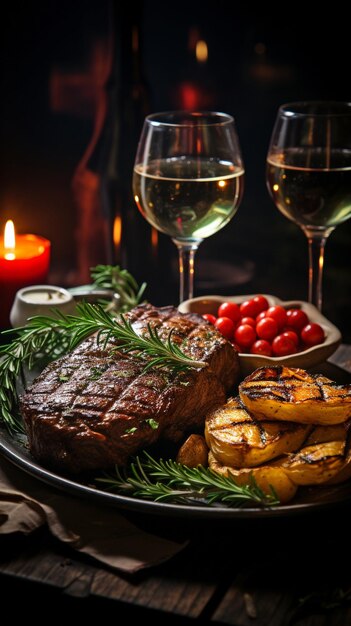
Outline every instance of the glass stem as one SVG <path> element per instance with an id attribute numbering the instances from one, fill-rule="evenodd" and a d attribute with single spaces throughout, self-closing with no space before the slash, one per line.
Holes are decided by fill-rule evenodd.
<path id="1" fill-rule="evenodd" d="M 303 229 L 308 240 L 309 254 L 308 292 L 308 301 L 315 306 L 320 312 L 322 309 L 322 281 L 323 277 L 324 255 L 325 246 L 327 239 L 333 228 L 323 230 L 319 229 L 313 229 L 304 227 Z"/>
<path id="2" fill-rule="evenodd" d="M 186 242 L 175 239 L 172 240 L 178 248 L 179 256 L 179 264 L 180 286 L 179 299 L 180 303 L 193 297 L 194 273 L 194 260 L 195 254 L 201 241 L 193 242 Z"/>

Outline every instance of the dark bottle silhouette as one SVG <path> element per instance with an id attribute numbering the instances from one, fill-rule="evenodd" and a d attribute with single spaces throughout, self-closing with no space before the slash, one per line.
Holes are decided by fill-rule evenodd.
<path id="1" fill-rule="evenodd" d="M 128 5 L 113 1 L 111 5 L 111 35 L 110 70 L 99 98 L 96 114 L 94 131 L 89 145 L 75 173 L 73 187 L 77 208 L 77 282 L 84 283 L 90 279 L 90 267 L 100 263 L 119 264 L 126 268 L 139 280 L 146 280 L 152 258 L 152 230 L 139 214 L 132 195 L 132 179 L 134 160 L 143 121 L 150 109 L 146 83 L 143 75 L 141 53 L 141 34 L 143 2 L 139 0 Z"/>

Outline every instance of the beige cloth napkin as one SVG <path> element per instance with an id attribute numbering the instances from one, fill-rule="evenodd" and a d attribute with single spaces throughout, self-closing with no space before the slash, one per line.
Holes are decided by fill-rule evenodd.
<path id="1" fill-rule="evenodd" d="M 112 508 L 98 505 L 56 490 L 33 478 L 4 459 L 0 457 L 0 535 L 18 532 L 28 534 L 46 523 L 54 536 L 74 549 L 87 554 L 108 566 L 127 573 L 133 573 L 145 568 L 159 564 L 169 559 L 181 550 L 186 544 L 155 536 L 140 529 Z"/>

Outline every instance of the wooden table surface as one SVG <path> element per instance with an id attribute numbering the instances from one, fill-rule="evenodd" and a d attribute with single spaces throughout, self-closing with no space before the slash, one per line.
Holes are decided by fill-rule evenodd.
<path id="1" fill-rule="evenodd" d="M 51 617 L 61 621 L 71 616 L 70 611 L 78 610 L 80 617 L 105 617 L 113 612 L 115 623 L 124 624 L 133 619 L 151 619 L 153 624 L 225 624 L 239 626 L 345 626 L 351 623 L 351 548 L 350 533 L 351 499 L 325 509 L 298 515 L 264 519 L 230 520 L 213 520 L 176 519 L 137 514 L 127 514 L 133 522 L 155 534 L 159 531 L 175 538 L 189 540 L 186 548 L 167 563 L 132 576 L 121 575 L 66 547 L 51 536 L 46 527 L 27 537 L 16 535 L 0 539 L 0 607 L 14 610 L 17 617 L 25 617 L 35 610 L 35 620 L 46 624 Z M 351 381 L 351 346 L 342 345 L 321 370 L 340 382 Z M 50 618 L 42 609 L 44 599 L 50 610 Z"/>

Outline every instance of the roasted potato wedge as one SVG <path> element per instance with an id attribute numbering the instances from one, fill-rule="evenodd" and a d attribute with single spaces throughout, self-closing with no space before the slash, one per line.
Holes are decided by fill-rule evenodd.
<path id="1" fill-rule="evenodd" d="M 273 421 L 259 421 L 254 419 L 243 405 L 239 397 L 230 398 L 226 404 L 213 411 L 207 416 L 205 424 L 205 438 L 216 460 L 225 465 L 238 468 L 247 467 L 254 467 L 259 465 L 288 452 L 298 450 L 305 440 L 311 430 L 312 425 Z"/>
<path id="2" fill-rule="evenodd" d="M 285 503 L 292 499 L 296 493 L 297 489 L 297 485 L 293 483 L 281 467 L 281 462 L 273 462 L 259 467 L 249 468 L 235 468 L 221 464 L 214 456 L 211 451 L 209 454 L 209 467 L 214 471 L 229 478 L 233 478 L 236 483 L 240 485 L 249 485 L 252 478 L 253 477 L 260 488 L 267 494 L 271 494 L 273 489 L 281 503 Z"/>
<path id="3" fill-rule="evenodd" d="M 193 434 L 188 437 L 179 450 L 176 458 L 177 462 L 190 467 L 197 467 L 198 465 L 207 466 L 208 458 L 208 448 L 204 437 L 197 434 Z"/>
<path id="4" fill-rule="evenodd" d="M 343 470 L 348 463 L 348 457 L 344 455 L 345 447 L 345 441 L 333 441 L 304 447 L 299 452 L 289 455 L 287 459 L 282 463 L 282 468 L 289 478 L 293 482 L 297 485 L 312 485 L 324 483 L 331 480 Z"/>
<path id="5" fill-rule="evenodd" d="M 319 484 L 329 486 L 343 482 L 351 478 L 351 451 L 344 457 L 344 442 L 329 442 L 304 448 L 299 452 L 254 468 L 235 468 L 224 465 L 218 461 L 210 450 L 209 457 L 209 467 L 220 474 L 234 479 L 237 484 L 244 485 L 250 484 L 250 476 L 254 477 L 257 483 L 265 493 L 270 494 L 272 487 L 283 505 L 294 497 L 299 486 L 315 485 Z"/>
<path id="6" fill-rule="evenodd" d="M 345 459 L 344 458 L 344 463 L 342 469 L 338 472 L 329 480 L 324 484 L 329 485 L 334 485 L 339 484 L 348 480 L 351 478 L 351 448 L 349 448 L 348 452 Z"/>
<path id="7" fill-rule="evenodd" d="M 342 423 L 351 418 L 351 385 L 339 385 L 325 377 L 321 375 L 311 375 L 301 369 L 279 366 L 275 367 L 260 367 L 246 378 L 239 386 L 239 395 L 248 410 L 254 414 L 257 419 L 266 420 L 279 420 L 320 425 L 330 425 Z"/>
<path id="8" fill-rule="evenodd" d="M 346 439 L 350 423 L 349 421 L 344 423 L 335 425 L 325 426 L 315 426 L 309 435 L 304 444 L 306 446 L 333 441 L 346 441 Z"/>

